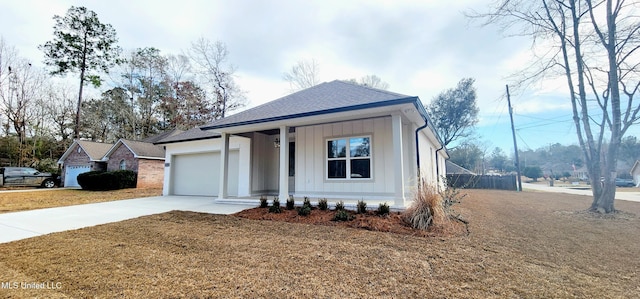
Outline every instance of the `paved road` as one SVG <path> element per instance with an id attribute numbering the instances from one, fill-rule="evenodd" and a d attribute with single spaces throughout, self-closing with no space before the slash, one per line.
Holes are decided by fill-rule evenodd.
<path id="1" fill-rule="evenodd" d="M 215 202 L 214 198 L 208 197 L 164 196 L 153 197 L 70 206 L 0 214 L 0 243 L 4 243 L 27 238 L 58 232 L 124 220 L 147 215 L 162 213 L 174 210 L 201 212 L 217 214 L 231 214 L 250 207 L 250 205 L 219 203 Z M 248 203 L 255 207 L 257 203 Z"/>
<path id="2" fill-rule="evenodd" d="M 527 189 L 547 192 L 551 192 L 572 194 L 589 196 L 593 196 L 591 190 L 583 190 L 575 189 L 568 187 L 552 187 L 545 185 L 533 184 L 527 183 L 523 183 L 523 189 Z M 616 192 L 616 199 L 619 200 L 633 201 L 640 202 L 640 192 Z"/>

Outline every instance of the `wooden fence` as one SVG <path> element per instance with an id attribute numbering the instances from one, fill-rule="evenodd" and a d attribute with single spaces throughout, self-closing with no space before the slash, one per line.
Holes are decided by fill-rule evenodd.
<path id="1" fill-rule="evenodd" d="M 488 189 L 511 190 L 516 191 L 517 189 L 516 175 L 505 175 L 501 176 L 489 175 L 456 174 L 455 174 L 447 175 L 447 185 L 456 188 L 479 189 Z"/>

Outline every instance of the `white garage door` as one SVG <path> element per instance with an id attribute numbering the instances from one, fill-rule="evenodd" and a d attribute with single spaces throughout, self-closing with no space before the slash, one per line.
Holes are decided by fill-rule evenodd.
<path id="1" fill-rule="evenodd" d="M 211 152 L 206 153 L 175 155 L 172 160 L 171 190 L 173 195 L 212 196 L 217 196 L 219 191 L 220 159 L 220 152 Z M 238 192 L 238 179 L 239 151 L 229 151 L 228 191 L 228 195 L 233 196 L 237 196 Z"/>
<path id="2" fill-rule="evenodd" d="M 65 167 L 65 173 L 64 186 L 67 187 L 79 187 L 78 180 L 77 182 L 77 177 L 79 174 L 87 172 L 91 170 L 91 167 L 88 165 L 69 165 Z"/>

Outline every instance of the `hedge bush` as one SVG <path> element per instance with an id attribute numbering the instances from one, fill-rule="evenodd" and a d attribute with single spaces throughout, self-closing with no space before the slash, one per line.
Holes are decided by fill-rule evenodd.
<path id="1" fill-rule="evenodd" d="M 118 170 L 110 172 L 100 171 L 92 171 L 84 173 L 78 175 L 77 180 L 82 189 L 89 190 L 100 191 L 121 189 L 128 188 L 133 188 L 136 186 L 137 178 L 137 173 L 129 170 Z"/>

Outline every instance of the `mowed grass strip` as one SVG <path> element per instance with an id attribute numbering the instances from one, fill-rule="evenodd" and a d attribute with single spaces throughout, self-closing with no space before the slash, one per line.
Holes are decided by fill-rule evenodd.
<path id="1" fill-rule="evenodd" d="M 52 190 L 44 190 L 17 192 L 0 192 L 0 213 L 12 212 L 37 209 L 93 203 L 154 196 L 158 196 L 162 194 L 161 189 L 139 189 L 134 188 L 109 191 L 89 191 L 76 189 Z"/>
<path id="2" fill-rule="evenodd" d="M 0 281 L 18 281 L 51 282 L 61 288 L 46 290 L 0 289 L 0 297 L 59 297 L 204 298 L 208 297 L 253 298 L 435 298 L 634 298 L 640 294 L 640 243 L 640 203 L 617 201 L 617 207 L 625 212 L 603 217 L 582 212 L 591 201 L 588 197 L 553 193 L 471 190 L 461 205 L 455 207 L 469 222 L 470 235 L 464 237 L 428 238 L 345 228 L 242 219 L 237 217 L 177 211 L 88 228 L 28 239 L 0 245 Z"/>

